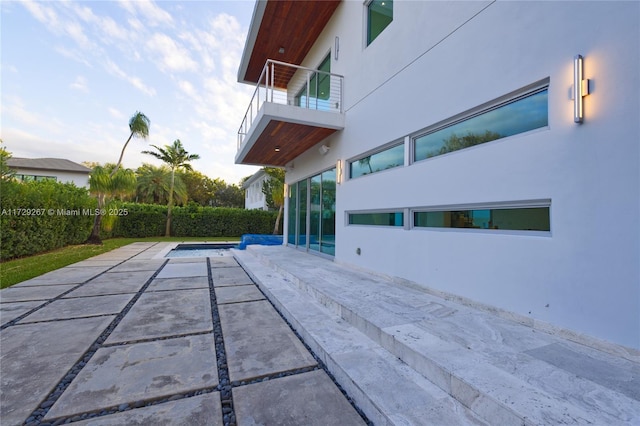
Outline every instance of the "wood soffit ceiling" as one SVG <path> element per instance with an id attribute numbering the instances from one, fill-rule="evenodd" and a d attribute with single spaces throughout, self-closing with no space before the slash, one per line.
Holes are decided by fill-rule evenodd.
<path id="1" fill-rule="evenodd" d="M 271 0 L 267 2 L 245 75 L 243 80 L 257 83 L 267 59 L 272 59 L 298 65 L 302 62 L 338 6 L 341 0 L 319 0 L 313 1 L 293 0 Z M 284 48 L 284 53 L 279 53 L 279 48 Z"/>
<path id="2" fill-rule="evenodd" d="M 263 165 L 278 166 L 283 167 L 288 163 L 336 131 L 335 129 L 311 126 L 274 120 L 270 122 L 255 142 L 253 146 L 242 160 L 241 164 Z M 275 151 L 277 146 L 280 151 Z"/>

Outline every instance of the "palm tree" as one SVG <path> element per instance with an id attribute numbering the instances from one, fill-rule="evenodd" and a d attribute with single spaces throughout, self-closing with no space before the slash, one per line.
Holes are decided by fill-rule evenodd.
<path id="1" fill-rule="evenodd" d="M 269 167 L 265 167 L 262 169 L 270 178 L 264 181 L 263 182 L 262 191 L 265 195 L 269 204 L 278 209 L 278 213 L 274 227 L 273 235 L 279 234 L 279 225 L 284 205 L 285 196 L 284 191 L 285 171 L 284 169 Z"/>
<path id="2" fill-rule="evenodd" d="M 145 163 L 137 169 L 136 173 L 137 177 L 137 194 L 136 201 L 145 203 L 160 204 L 166 204 L 168 199 L 171 185 L 171 172 L 169 168 L 163 165 L 159 167 Z M 185 203 L 187 199 L 187 188 L 179 174 L 175 178 L 173 194 L 177 202 Z"/>
<path id="3" fill-rule="evenodd" d="M 123 147 L 118 161 L 108 177 L 110 179 L 115 177 L 121 165 L 125 150 L 128 144 L 133 137 L 140 137 L 144 139 L 148 138 L 149 132 L 150 121 L 147 116 L 137 110 L 136 113 L 130 118 L 129 123 L 130 134 Z M 100 215 L 95 215 L 94 224 L 92 231 L 87 241 L 88 244 L 102 244 L 99 234 L 101 226 L 102 216 Z M 113 185 L 113 183 L 101 182 L 101 185 L 108 187 Z M 98 207 L 101 208 L 105 206 L 100 204 L 100 199 L 98 199 Z M 104 179 L 102 176 L 100 179 Z"/>
<path id="4" fill-rule="evenodd" d="M 120 169 L 114 174 L 115 165 L 106 165 L 105 167 L 97 166 L 92 170 L 89 180 L 89 192 L 97 198 L 97 211 L 95 215 L 94 225 L 90 236 L 87 243 L 102 244 L 99 236 L 102 222 L 103 211 L 108 202 L 112 198 L 117 197 L 121 198 L 134 192 L 136 187 L 136 177 L 133 171 L 129 169 Z"/>
<path id="5" fill-rule="evenodd" d="M 189 154 L 184 148 L 180 140 L 176 139 L 172 145 L 167 145 L 163 148 L 154 145 L 150 145 L 157 150 L 155 151 L 142 151 L 142 153 L 151 155 L 167 164 L 171 170 L 171 187 L 170 187 L 165 235 L 170 236 L 171 213 L 173 202 L 173 197 L 175 182 L 175 173 L 177 169 L 192 170 L 192 166 L 188 163 L 201 157 L 197 154 Z"/>
<path id="6" fill-rule="evenodd" d="M 129 123 L 129 127 L 131 132 L 128 138 L 123 147 L 118 161 L 114 169 L 111 174 L 111 177 L 115 175 L 121 165 L 123 159 L 124 153 L 126 149 L 128 144 L 133 137 L 140 137 L 144 139 L 148 138 L 149 132 L 150 121 L 147 116 L 137 110 L 136 113 L 130 118 Z"/>

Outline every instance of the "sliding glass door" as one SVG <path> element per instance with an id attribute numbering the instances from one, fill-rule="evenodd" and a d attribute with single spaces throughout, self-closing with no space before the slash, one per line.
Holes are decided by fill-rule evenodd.
<path id="1" fill-rule="evenodd" d="M 335 207 L 336 185 L 336 172 L 335 168 L 309 178 L 290 185 L 288 197 L 289 206 L 288 217 L 288 233 L 287 238 L 288 244 L 309 251 L 314 251 L 326 254 L 331 256 L 335 255 Z"/>

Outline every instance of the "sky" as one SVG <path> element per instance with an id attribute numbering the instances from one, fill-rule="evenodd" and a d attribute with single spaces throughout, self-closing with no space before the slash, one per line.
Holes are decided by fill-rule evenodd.
<path id="1" fill-rule="evenodd" d="M 0 87 L 1 97 L 0 135 L 4 146 L 14 157 L 41 158 L 45 157 L 64 158 L 77 162 L 115 163 L 129 134 L 128 119 L 140 110 L 151 122 L 149 139 L 132 139 L 126 151 L 122 165 L 135 169 L 144 162 L 159 165 L 160 161 L 140 151 L 153 149 L 150 144 L 162 147 L 180 139 L 187 152 L 201 155 L 192 165 L 194 169 L 212 178 L 220 178 L 229 184 L 238 184 L 242 178 L 254 174 L 258 167 L 234 165 L 237 143 L 237 133 L 254 88 L 237 82 L 237 72 L 254 6 L 254 0 L 216 1 L 148 1 L 144 0 L 42 1 L 2 1 L 0 5 L 1 17 Z"/>

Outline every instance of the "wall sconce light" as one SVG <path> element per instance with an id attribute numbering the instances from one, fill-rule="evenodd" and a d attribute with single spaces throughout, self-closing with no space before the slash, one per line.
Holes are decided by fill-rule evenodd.
<path id="1" fill-rule="evenodd" d="M 583 57 L 577 54 L 574 58 L 574 82 L 572 90 L 572 97 L 574 101 L 574 123 L 582 123 L 584 118 L 583 101 L 583 97 L 589 95 L 589 80 L 583 78 Z"/>
<path id="2" fill-rule="evenodd" d="M 337 184 L 341 184 L 342 182 L 342 177 L 343 171 L 342 164 L 342 160 L 337 160 L 336 167 L 336 182 Z"/>
<path id="3" fill-rule="evenodd" d="M 274 149 L 275 152 L 280 152 L 280 146 L 275 146 Z"/>

